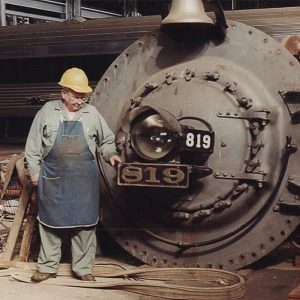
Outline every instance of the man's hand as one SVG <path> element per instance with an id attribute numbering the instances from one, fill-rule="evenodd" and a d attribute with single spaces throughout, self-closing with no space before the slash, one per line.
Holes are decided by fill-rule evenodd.
<path id="1" fill-rule="evenodd" d="M 37 186 L 38 184 L 38 182 L 39 174 L 34 174 L 36 175 L 31 176 L 31 181 L 34 186 Z"/>
<path id="2" fill-rule="evenodd" d="M 121 158 L 119 157 L 121 156 L 115 155 L 114 155 L 110 157 L 109 161 L 111 166 L 115 167 L 119 166 L 117 165 L 122 162 Z"/>

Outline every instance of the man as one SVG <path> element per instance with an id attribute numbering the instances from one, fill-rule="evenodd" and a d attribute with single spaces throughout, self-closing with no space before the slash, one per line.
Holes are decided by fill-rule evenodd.
<path id="1" fill-rule="evenodd" d="M 63 74 L 59 83 L 62 87 L 61 94 L 61 100 L 51 101 L 45 104 L 37 114 L 33 122 L 26 142 L 25 153 L 30 177 L 33 184 L 38 187 L 38 202 L 39 210 L 38 214 L 41 245 L 36 272 L 31 279 L 35 282 L 40 282 L 56 275 L 61 257 L 61 248 L 62 240 L 68 232 L 71 236 L 72 270 L 79 279 L 89 281 L 95 280 L 92 270 L 96 249 L 96 237 L 95 233 L 99 210 L 99 172 L 95 160 L 95 154 L 97 150 L 111 166 L 116 166 L 121 160 L 116 151 L 113 134 L 103 118 L 96 108 L 86 103 L 85 98 L 87 94 L 92 92 L 88 79 L 83 70 L 76 68 L 70 68 Z"/>

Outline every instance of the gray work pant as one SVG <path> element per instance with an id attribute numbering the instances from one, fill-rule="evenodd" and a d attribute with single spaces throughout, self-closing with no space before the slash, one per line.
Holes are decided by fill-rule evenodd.
<path id="1" fill-rule="evenodd" d="M 71 231 L 71 243 L 72 265 L 72 270 L 78 277 L 87 274 L 91 274 L 94 262 L 96 250 L 96 226 L 58 229 L 48 227 L 40 223 L 39 226 L 41 242 L 40 250 L 38 260 L 37 268 L 39 272 L 52 273 L 57 273 L 61 256 L 61 252 L 62 240 L 64 239 L 66 231 Z"/>

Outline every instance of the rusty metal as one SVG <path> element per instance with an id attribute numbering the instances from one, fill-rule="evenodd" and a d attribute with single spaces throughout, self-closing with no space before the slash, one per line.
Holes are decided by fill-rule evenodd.
<path id="1" fill-rule="evenodd" d="M 60 91 L 60 87 L 57 83 L 53 82 L 46 82 L 42 83 L 33 83 L 11 84 L 0 84 L 0 117 L 33 117 L 43 104 L 48 101 L 60 99 L 61 96 Z M 93 87 L 97 84 L 94 82 L 90 82 L 91 86 Z"/>
<path id="2" fill-rule="evenodd" d="M 300 59 L 300 36 L 295 36 L 291 35 L 282 40 L 282 42 L 281 42 L 285 48 L 287 48 L 296 58 Z"/>
<path id="3" fill-rule="evenodd" d="M 290 175 L 299 176 L 298 166 L 300 161 L 298 125 L 292 123 L 291 116 L 279 91 L 283 87 L 297 85 L 296 79 L 300 77 L 300 66 L 295 58 L 281 45 L 269 36 L 253 27 L 230 20 L 224 42 L 216 42 L 200 35 L 199 41 L 180 43 L 163 32 L 157 31 L 134 43 L 117 58 L 96 87 L 91 103 L 97 106 L 119 138 L 118 146 L 125 163 L 143 163 L 147 162 L 136 153 L 131 144 L 131 121 L 124 122 L 133 110 L 154 106 L 166 111 L 176 117 L 181 127 L 193 128 L 197 130 L 213 130 L 215 137 L 213 153 L 181 152 L 179 147 L 172 155 L 164 157 L 159 163 L 178 163 L 202 167 L 209 167 L 212 172 L 203 177 L 191 173 L 189 189 L 161 189 L 150 187 L 117 187 L 116 182 L 116 172 L 101 162 L 106 196 L 102 197 L 104 225 L 123 248 L 146 263 L 161 267 L 210 267 L 236 269 L 252 263 L 271 252 L 287 238 L 299 224 L 299 216 L 290 209 L 286 212 L 283 202 L 292 203 L 297 192 L 289 190 L 288 179 Z M 145 92 L 145 87 L 154 82 L 150 89 Z M 132 109 L 132 99 L 138 99 Z"/>
<path id="4" fill-rule="evenodd" d="M 29 24 L 25 26 L 9 26 L 0 28 L 0 36 L 2 42 L 0 46 L 0 60 L 9 59 L 19 59 L 39 57 L 64 57 L 94 55 L 119 54 L 134 41 L 147 33 L 159 28 L 161 20 L 161 16 L 147 16 L 136 18 L 119 18 L 115 21 L 114 18 L 87 20 L 81 23 L 51 23 Z"/>

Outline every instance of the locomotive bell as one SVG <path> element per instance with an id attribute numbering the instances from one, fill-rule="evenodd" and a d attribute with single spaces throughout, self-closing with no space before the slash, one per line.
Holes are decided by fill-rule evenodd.
<path id="1" fill-rule="evenodd" d="M 162 21 L 161 25 L 178 24 L 186 23 L 203 24 L 214 24 L 214 21 L 206 14 L 202 0 L 173 0 L 171 6 L 170 12 L 168 16 Z"/>

